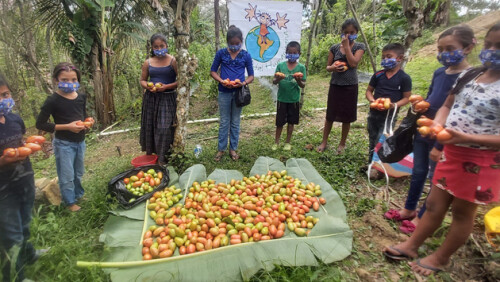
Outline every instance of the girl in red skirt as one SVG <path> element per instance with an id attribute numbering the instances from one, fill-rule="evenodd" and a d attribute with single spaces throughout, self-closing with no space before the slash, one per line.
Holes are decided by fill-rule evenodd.
<path id="1" fill-rule="evenodd" d="M 415 260 L 409 264 L 415 272 L 425 276 L 439 272 L 449 263 L 451 255 L 466 242 L 473 228 L 477 205 L 499 201 L 500 180 L 500 22 L 491 28 L 486 35 L 484 48 L 480 55 L 483 66 L 464 73 L 458 80 L 443 106 L 438 112 L 434 120 L 434 126 L 445 125 L 451 136 L 449 140 L 441 142 L 445 144 L 443 156 L 436 168 L 433 180 L 433 187 L 426 203 L 427 209 L 412 236 L 404 243 L 384 248 L 384 256 L 396 260 Z M 424 258 L 418 259 L 418 249 L 440 226 L 451 205 L 452 222 L 445 240 L 437 250 Z"/>

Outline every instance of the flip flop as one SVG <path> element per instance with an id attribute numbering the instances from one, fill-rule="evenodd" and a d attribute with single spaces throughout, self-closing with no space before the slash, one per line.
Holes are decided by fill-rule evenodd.
<path id="1" fill-rule="evenodd" d="M 429 265 L 424 264 L 420 262 L 420 259 L 418 259 L 414 262 L 420 267 L 429 270 L 433 271 L 433 274 L 437 274 L 437 273 L 445 271 L 443 269 L 434 267 Z"/>
<path id="2" fill-rule="evenodd" d="M 407 254 L 403 251 L 393 246 L 387 247 L 399 253 L 399 255 L 397 255 L 390 253 L 386 251 L 383 252 L 384 256 L 385 256 L 390 259 L 397 261 L 402 261 L 415 259 L 415 258 Z"/>
<path id="3" fill-rule="evenodd" d="M 417 226 L 410 221 L 408 220 L 403 220 L 402 223 L 403 224 L 399 227 L 400 231 L 406 234 L 411 234 L 415 231 L 416 227 Z"/>
<path id="4" fill-rule="evenodd" d="M 416 217 L 417 213 L 415 212 L 413 212 L 412 216 L 406 217 L 403 218 L 398 210 L 392 209 L 391 209 L 385 213 L 384 216 L 387 219 L 396 221 L 411 220 Z"/>
<path id="5" fill-rule="evenodd" d="M 319 145 L 316 149 L 317 152 L 321 153 L 327 150 L 327 146 L 323 147 L 325 148 L 320 148 Z"/>

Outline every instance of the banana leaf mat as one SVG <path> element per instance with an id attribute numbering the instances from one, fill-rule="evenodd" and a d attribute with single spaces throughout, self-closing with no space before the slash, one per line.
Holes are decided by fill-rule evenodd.
<path id="1" fill-rule="evenodd" d="M 341 260 L 350 255 L 352 248 L 352 232 L 347 224 L 345 207 L 337 192 L 325 181 L 307 159 L 290 159 L 284 164 L 278 160 L 267 157 L 258 157 L 248 176 L 267 173 L 267 171 L 278 171 L 287 170 L 289 175 L 300 180 L 305 184 L 312 182 L 320 185 L 326 202 L 316 213 L 312 210 L 308 214 L 320 219 L 307 237 L 299 237 L 287 229 L 283 238 L 264 241 L 244 243 L 180 256 L 177 249 L 172 257 L 145 261 L 142 260 L 142 241 L 141 237 L 144 227 L 155 224 L 148 214 L 145 203 L 128 210 L 115 210 L 105 224 L 100 240 L 105 246 L 106 251 L 102 262 L 76 262 L 81 267 L 99 266 L 109 273 L 112 281 L 235 281 L 248 280 L 261 269 L 272 270 L 275 265 L 296 266 L 311 266 L 318 265 L 320 261 L 327 263 Z M 242 180 L 243 174 L 239 171 L 217 169 L 207 176 L 205 166 L 198 164 L 189 168 L 180 176 L 169 166 L 170 178 L 169 186 L 174 185 L 185 194 L 194 181 L 201 182 L 211 178 L 217 182 L 229 183 L 231 179 Z M 185 196 L 181 201 L 183 204 Z"/>

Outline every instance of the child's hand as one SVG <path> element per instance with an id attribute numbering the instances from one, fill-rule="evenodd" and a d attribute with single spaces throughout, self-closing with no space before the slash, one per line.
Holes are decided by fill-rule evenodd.
<path id="1" fill-rule="evenodd" d="M 443 141 L 439 141 L 439 143 L 444 144 L 452 144 L 465 143 L 469 143 L 470 141 L 470 134 L 463 133 L 455 130 L 449 129 L 447 128 L 448 133 L 450 133 L 451 137 L 450 139 Z"/>
<path id="2" fill-rule="evenodd" d="M 443 152 L 437 149 L 438 148 L 433 148 L 430 153 L 429 156 L 429 157 L 432 161 L 437 162 L 439 161 L 442 153 Z"/>
<path id="3" fill-rule="evenodd" d="M 24 160 L 28 157 L 26 156 L 19 156 L 10 158 L 5 156 L 1 156 L 0 159 L 0 166 L 13 163 L 16 162 Z"/>
<path id="4" fill-rule="evenodd" d="M 350 48 L 349 44 L 350 44 L 349 40 L 348 35 L 343 35 L 341 39 L 341 45 L 346 49 L 343 49 L 347 52 Z"/>
<path id="5" fill-rule="evenodd" d="M 83 124 L 79 124 L 81 123 L 80 119 L 79 121 L 75 121 L 71 123 L 67 124 L 68 130 L 75 133 L 79 133 L 81 131 L 85 129 L 85 126 Z"/>

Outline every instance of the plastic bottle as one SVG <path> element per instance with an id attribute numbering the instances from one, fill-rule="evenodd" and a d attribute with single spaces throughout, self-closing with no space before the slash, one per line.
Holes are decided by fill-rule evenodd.
<path id="1" fill-rule="evenodd" d="M 202 146 L 199 144 L 198 144 L 195 146 L 194 153 L 195 156 L 197 159 L 202 152 Z"/>

